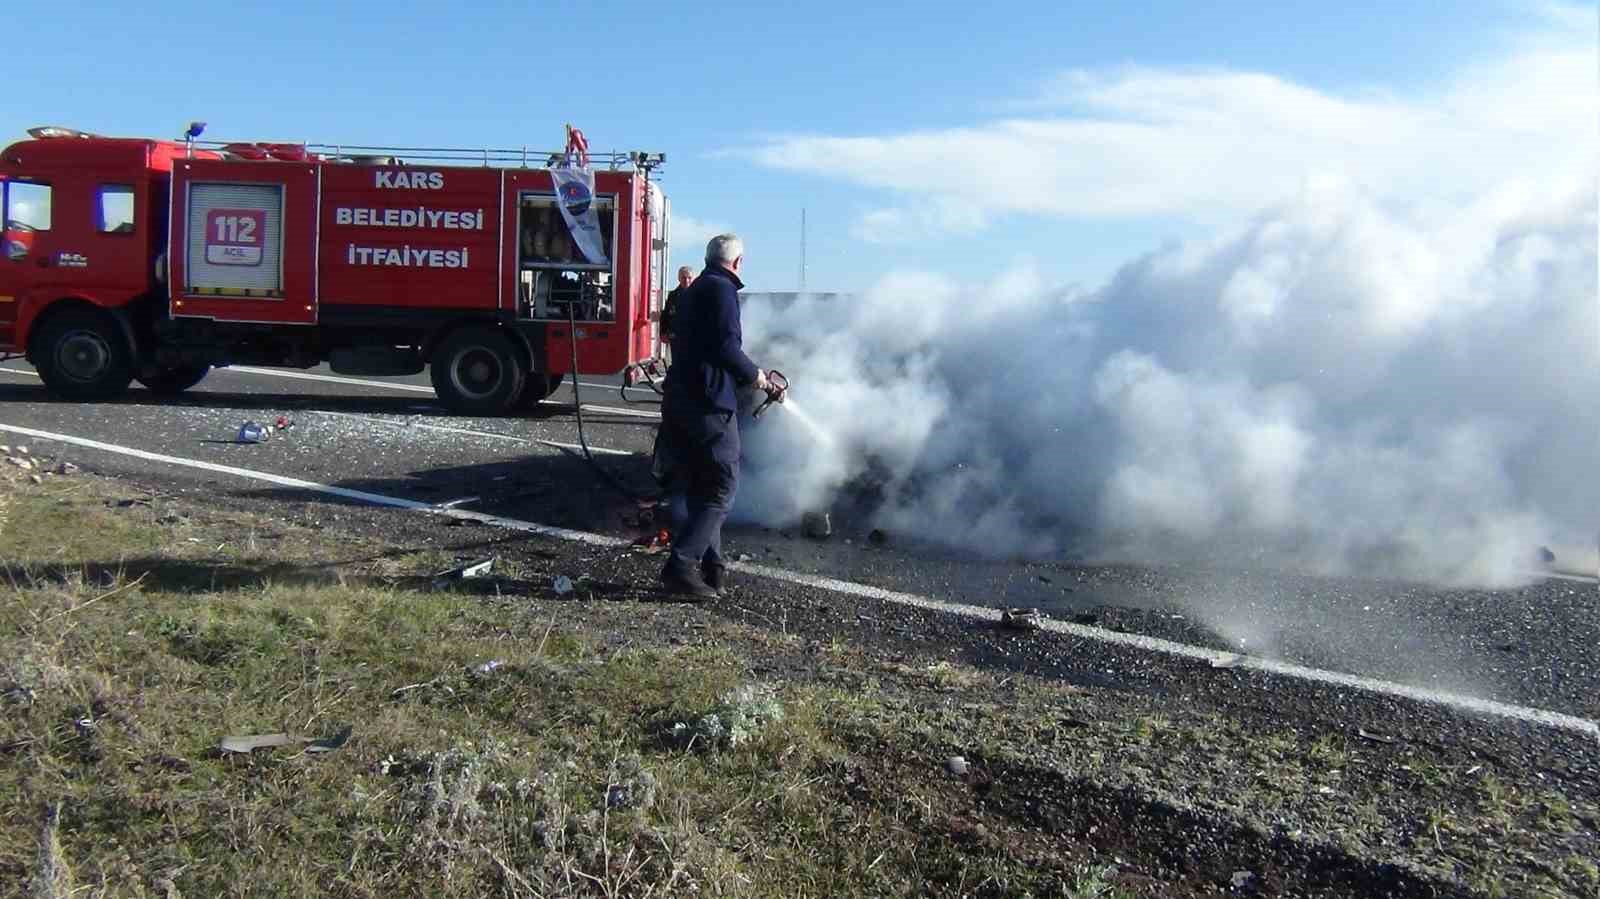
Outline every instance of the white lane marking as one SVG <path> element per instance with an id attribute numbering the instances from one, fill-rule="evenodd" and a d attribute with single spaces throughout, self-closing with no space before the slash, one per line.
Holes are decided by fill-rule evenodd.
<path id="1" fill-rule="evenodd" d="M 390 389 L 434 395 L 433 387 L 397 382 L 372 380 L 330 375 L 323 375 L 300 371 L 294 371 L 248 366 L 229 366 L 213 370 L 221 372 L 233 372 L 274 377 Z"/>
<path id="2" fill-rule="evenodd" d="M 578 382 L 579 386 L 589 388 L 607 390 L 618 390 L 619 388 L 623 390 L 647 393 L 656 393 L 653 389 L 646 387 L 628 387 L 620 385 L 612 385 L 587 382 Z"/>
<path id="3" fill-rule="evenodd" d="M 226 372 L 230 371 L 247 374 L 359 386 L 422 393 L 433 395 L 434 391 L 431 387 L 392 381 L 382 381 L 249 366 L 230 366 L 215 370 Z M 617 414 L 656 419 L 660 413 L 611 406 L 583 404 L 584 411 L 605 414 Z M 540 404 L 560 409 L 568 408 L 568 404 L 557 403 L 546 400 Z"/>
<path id="4" fill-rule="evenodd" d="M 1448 707 L 1455 710 L 1501 717 L 1578 733 L 1600 740 L 1600 723 L 1572 715 L 1389 682 L 1367 677 L 1263 659 L 1136 634 L 1111 631 L 1088 625 L 1045 619 L 1041 622 L 1045 630 L 1100 642 L 1206 662 L 1236 660 L 1234 667 L 1256 668 L 1267 673 Z M 596 546 L 617 548 L 630 545 L 630 540 L 436 505 L 193 459 L 160 454 L 79 437 L 0 423 L 0 430 L 173 465 L 188 467 L 401 509 L 484 523 L 518 531 Z M 734 570 L 804 586 L 988 621 L 999 621 L 1000 610 L 944 601 L 923 596 L 761 565 L 735 562 L 730 565 Z"/>
<path id="5" fill-rule="evenodd" d="M 0 368 L 0 372 L 29 376 L 34 377 L 38 377 L 37 373 L 33 371 L 13 369 L 9 368 Z"/>
<path id="6" fill-rule="evenodd" d="M 315 414 L 353 420 L 401 429 L 417 429 L 495 439 L 527 445 L 536 444 L 577 451 L 581 451 L 581 445 L 539 438 L 526 438 L 494 432 L 405 421 L 395 421 L 353 414 L 322 410 L 305 410 Z M 590 451 L 597 454 L 628 456 L 635 455 L 632 451 L 590 445 Z"/>
<path id="7" fill-rule="evenodd" d="M 1600 583 L 1600 576 L 1595 576 L 1561 572 L 1535 572 L 1537 576 L 1555 579 L 1571 581 L 1591 584 Z"/>
<path id="8" fill-rule="evenodd" d="M 660 419 L 660 412 L 640 410 L 614 406 L 607 406 L 584 403 L 581 408 L 587 412 L 622 415 L 650 419 Z M 539 405 L 563 410 L 571 408 L 570 404 L 544 400 Z"/>
<path id="9" fill-rule="evenodd" d="M 249 469 L 147 451 L 75 436 L 0 423 L 0 431 L 25 435 L 41 440 L 54 441 L 120 455 L 216 473 L 365 502 L 371 504 L 481 522 L 520 531 L 598 546 L 613 547 L 629 545 L 628 540 L 451 508 L 443 508 L 434 504 L 346 488 Z"/>

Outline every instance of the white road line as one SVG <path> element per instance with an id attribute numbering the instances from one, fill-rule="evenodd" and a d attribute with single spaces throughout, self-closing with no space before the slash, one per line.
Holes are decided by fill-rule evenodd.
<path id="1" fill-rule="evenodd" d="M 246 366 L 229 366 L 213 370 L 220 372 L 233 372 L 283 378 L 382 388 L 433 395 L 434 391 L 432 387 L 398 382 L 380 381 L 339 376 L 315 374 L 301 371 L 294 371 Z"/>
<path id="2" fill-rule="evenodd" d="M 577 451 L 581 451 L 581 445 L 539 438 L 525 438 L 495 432 L 403 421 L 395 421 L 353 414 L 322 410 L 304 410 L 315 414 L 353 420 L 401 429 L 417 429 L 495 439 L 527 445 L 536 444 Z M 632 451 L 590 445 L 590 451 L 597 454 L 624 456 L 635 455 Z"/>
<path id="3" fill-rule="evenodd" d="M 478 522 L 522 532 L 603 547 L 619 548 L 630 544 L 626 539 L 556 527 L 335 486 L 248 469 L 145 451 L 85 438 L 0 423 L 0 431 L 9 432 L 162 463 L 187 467 L 400 509 Z M 1243 657 L 1233 667 L 1254 668 L 1267 673 L 1432 704 L 1466 712 L 1496 716 L 1573 732 L 1600 740 L 1600 723 L 1573 715 L 1410 686 L 1347 673 L 1335 672 L 1261 658 Z M 750 574 L 850 595 L 989 621 L 999 621 L 1001 611 L 750 563 L 732 563 L 730 568 Z M 1042 623 L 1045 630 L 1090 640 L 1210 663 L 1235 658 L 1237 654 L 1141 635 L 1112 631 L 1088 625 L 1045 619 Z"/>
<path id="4" fill-rule="evenodd" d="M 147 451 L 75 436 L 0 423 L 0 431 L 25 435 L 39 440 L 54 441 L 120 455 L 216 473 L 365 502 L 370 504 L 440 515 L 446 517 L 477 521 L 520 531 L 598 546 L 612 547 L 628 545 L 628 540 L 449 508 L 441 508 L 434 504 L 334 486 L 260 471 Z"/>
<path id="5" fill-rule="evenodd" d="M 585 403 L 581 408 L 587 412 L 628 416 L 656 420 L 660 420 L 660 412 L 630 409 L 622 407 L 597 405 Z M 539 405 L 556 409 L 570 409 L 570 404 L 544 400 Z"/>
<path id="6" fill-rule="evenodd" d="M 23 375 L 34 377 L 38 377 L 37 373 L 33 371 L 13 369 L 9 368 L 0 368 L 0 372 Z"/>
<path id="7" fill-rule="evenodd" d="M 646 387 L 628 387 L 620 385 L 612 385 L 587 382 L 578 382 L 579 386 L 588 388 L 615 391 L 619 389 L 627 391 L 630 391 L 653 394 L 657 393 L 653 389 Z"/>
<path id="8" fill-rule="evenodd" d="M 323 382 L 429 394 L 433 395 L 435 391 L 431 387 L 400 382 L 373 380 L 249 366 L 230 366 L 216 370 L 274 377 Z M 609 406 L 583 404 L 584 411 L 600 414 L 619 414 L 645 418 L 658 419 L 660 413 Z M 541 401 L 541 405 L 556 408 L 567 408 L 568 404 Z"/>

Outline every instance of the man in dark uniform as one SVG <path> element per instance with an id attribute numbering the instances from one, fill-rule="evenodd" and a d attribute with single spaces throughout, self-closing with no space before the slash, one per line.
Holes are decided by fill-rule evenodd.
<path id="1" fill-rule="evenodd" d="M 671 290 L 666 297 L 659 319 L 661 340 L 670 344 L 674 331 L 673 323 L 683 295 L 686 293 L 691 284 L 693 273 L 690 267 L 682 265 L 677 272 L 678 286 Z"/>
<path id="2" fill-rule="evenodd" d="M 705 270 L 681 295 L 674 311 L 671 366 L 666 376 L 662 412 L 662 438 L 669 443 L 687 499 L 687 519 L 676 534 L 661 579 L 670 592 L 697 599 L 717 596 L 725 581 L 725 564 L 721 551 L 721 531 L 736 495 L 740 463 L 737 390 L 746 386 L 767 390 L 767 376 L 743 353 L 739 298 L 743 243 L 735 234 L 712 237 L 707 246 Z"/>

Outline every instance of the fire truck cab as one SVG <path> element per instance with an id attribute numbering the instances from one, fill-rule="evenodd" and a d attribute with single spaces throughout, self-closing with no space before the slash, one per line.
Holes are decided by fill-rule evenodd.
<path id="1" fill-rule="evenodd" d="M 38 128 L 0 153 L 0 354 L 25 354 L 53 395 L 90 402 L 118 396 L 135 379 L 157 394 L 176 394 L 198 383 L 212 367 L 240 364 L 307 368 L 326 362 L 336 373 L 403 376 L 428 370 L 441 403 L 460 414 L 497 415 L 534 404 L 552 393 L 576 362 L 579 374 L 612 374 L 656 356 L 655 323 L 666 282 L 669 204 L 650 176 L 660 154 L 606 154 L 594 157 L 593 187 L 558 190 L 550 168 L 564 154 L 521 150 L 438 150 L 102 137 L 62 128 Z M 596 224 L 586 254 L 568 224 L 574 214 Z"/>

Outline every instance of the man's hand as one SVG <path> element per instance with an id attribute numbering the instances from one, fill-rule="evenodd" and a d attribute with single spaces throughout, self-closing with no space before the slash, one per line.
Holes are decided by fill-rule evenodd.
<path id="1" fill-rule="evenodd" d="M 758 368 L 756 378 L 753 385 L 757 390 L 764 391 L 769 391 L 771 385 L 768 379 L 766 371 L 762 370 Z"/>

